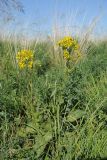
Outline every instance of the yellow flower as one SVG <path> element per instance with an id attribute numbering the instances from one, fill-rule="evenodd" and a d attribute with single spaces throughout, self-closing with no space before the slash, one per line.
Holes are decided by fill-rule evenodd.
<path id="1" fill-rule="evenodd" d="M 34 67 L 33 66 L 33 61 L 29 61 L 28 66 L 30 68 Z"/>
<path id="2" fill-rule="evenodd" d="M 33 64 L 33 52 L 30 50 L 21 50 L 21 51 L 17 53 L 16 58 L 18 62 L 19 68 L 22 69 L 26 67 L 32 68 Z"/>
<path id="3" fill-rule="evenodd" d="M 68 36 L 69 37 L 65 37 L 59 41 L 58 40 L 58 45 L 62 48 L 63 52 L 63 57 L 67 60 L 71 60 L 73 62 L 77 62 L 81 56 L 80 47 L 78 41 L 73 38 Z M 69 54 L 72 53 L 71 55 Z"/>
<path id="4" fill-rule="evenodd" d="M 70 55 L 68 51 L 66 50 L 64 50 L 63 54 L 64 52 L 64 58 L 68 60 L 70 59 Z"/>
<path id="5" fill-rule="evenodd" d="M 73 38 L 68 36 L 69 37 L 64 37 L 62 40 L 58 41 L 58 44 L 60 47 L 67 48 L 71 47 L 73 43 Z"/>
<path id="6" fill-rule="evenodd" d="M 26 67 L 26 66 L 24 62 L 19 62 L 18 64 L 21 70 L 22 69 Z"/>
<path id="7" fill-rule="evenodd" d="M 65 37 L 59 41 L 58 40 L 58 44 L 61 48 L 62 46 L 62 49 L 67 49 L 71 48 L 75 50 L 78 50 L 80 47 L 77 41 L 71 37 L 67 36 L 69 37 Z"/>
<path id="8" fill-rule="evenodd" d="M 33 58 L 33 54 L 31 50 L 21 50 L 21 51 L 17 53 L 16 58 L 18 60 L 22 60 L 20 59 L 27 60 Z"/>

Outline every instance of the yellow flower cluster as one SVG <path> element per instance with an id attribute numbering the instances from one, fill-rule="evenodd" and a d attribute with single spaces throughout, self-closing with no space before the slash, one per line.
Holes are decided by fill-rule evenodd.
<path id="1" fill-rule="evenodd" d="M 73 44 L 73 38 L 68 36 L 69 37 L 65 37 L 58 42 L 58 45 L 61 47 L 66 49 L 67 48 L 71 47 Z"/>
<path id="2" fill-rule="evenodd" d="M 32 68 L 33 64 L 33 52 L 30 50 L 21 50 L 21 51 L 17 53 L 16 58 L 17 59 L 19 68 L 22 69 L 26 67 L 31 68 Z"/>
<path id="3" fill-rule="evenodd" d="M 59 41 L 58 40 L 58 45 L 64 49 L 67 49 L 71 47 L 75 50 L 78 50 L 79 49 L 79 45 L 77 41 L 71 37 L 67 36 L 69 37 L 65 37 Z"/>
<path id="4" fill-rule="evenodd" d="M 70 60 L 68 59 L 70 59 L 70 55 L 68 51 L 66 49 L 65 51 L 64 49 L 63 54 L 64 59 Z"/>
<path id="5" fill-rule="evenodd" d="M 65 37 L 59 41 L 58 40 L 58 44 L 63 50 L 63 55 L 64 59 L 69 60 L 70 60 L 70 53 L 71 51 L 75 52 L 79 52 L 77 54 L 79 53 L 80 55 L 79 49 L 80 47 L 77 41 L 73 38 L 69 36 L 67 36 Z"/>

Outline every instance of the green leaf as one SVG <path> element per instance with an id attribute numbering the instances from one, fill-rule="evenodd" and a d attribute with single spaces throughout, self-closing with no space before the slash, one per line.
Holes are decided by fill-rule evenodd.
<path id="1" fill-rule="evenodd" d="M 22 138 L 26 137 L 26 133 L 25 128 L 21 127 L 17 132 L 17 136 L 24 137 Z"/>
<path id="2" fill-rule="evenodd" d="M 50 141 L 52 137 L 52 133 L 51 132 L 47 132 L 44 136 L 39 135 L 36 140 L 36 143 L 33 147 L 33 148 L 37 153 L 37 157 L 41 156 L 39 155 L 42 154 L 43 151 L 48 142 Z"/>
<path id="3" fill-rule="evenodd" d="M 85 111 L 81 110 L 77 109 L 79 110 L 71 111 L 67 117 L 67 121 L 73 122 L 84 116 L 86 113 Z"/>

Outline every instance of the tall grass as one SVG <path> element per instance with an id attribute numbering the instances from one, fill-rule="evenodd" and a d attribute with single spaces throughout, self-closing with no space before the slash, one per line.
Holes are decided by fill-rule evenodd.
<path id="1" fill-rule="evenodd" d="M 107 105 L 107 54 L 107 46 L 106 42 L 101 42 L 97 44 L 88 41 L 87 51 L 84 50 L 84 56 L 74 67 L 69 70 L 67 70 L 61 57 L 60 58 L 59 49 L 55 50 L 53 44 L 49 42 L 33 43 L 33 41 L 30 45 L 26 44 L 15 43 L 11 41 L 2 41 L 1 39 L 0 44 L 0 101 L 1 143 L 1 159 L 21 159 L 44 160 L 55 159 L 59 160 L 86 159 L 99 159 L 107 158 Z M 35 65 L 33 69 L 28 71 L 20 71 L 17 65 L 15 56 L 18 50 L 25 47 L 34 50 L 34 60 L 40 62 L 42 66 Z M 59 53 L 59 57 L 55 56 Z"/>

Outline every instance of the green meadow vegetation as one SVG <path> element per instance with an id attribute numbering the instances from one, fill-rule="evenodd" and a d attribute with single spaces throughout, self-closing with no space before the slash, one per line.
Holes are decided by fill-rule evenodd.
<path id="1" fill-rule="evenodd" d="M 85 49 L 81 51 L 82 57 L 78 62 L 67 66 L 63 57 L 61 48 L 57 47 L 57 50 L 55 47 L 50 41 L 42 42 L 33 42 L 28 45 L 18 42 L 16 43 L 10 40 L 0 40 L 0 146 L 1 150 L 0 157 L 1 160 L 74 160 L 98 160 L 107 158 L 107 41 L 93 42 L 88 42 Z M 29 49 L 33 51 L 33 69 L 26 68 L 21 70 L 17 64 L 16 53 L 22 49 Z"/>

